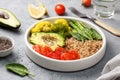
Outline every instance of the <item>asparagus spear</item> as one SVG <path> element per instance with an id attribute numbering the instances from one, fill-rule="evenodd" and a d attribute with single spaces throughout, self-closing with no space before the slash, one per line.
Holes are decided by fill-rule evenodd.
<path id="1" fill-rule="evenodd" d="M 75 34 L 73 31 L 72 36 L 78 38 L 76 39 L 80 38 L 80 40 L 86 40 L 86 39 L 90 40 L 97 39 L 102 39 L 101 35 L 94 29 L 89 27 L 82 22 L 74 20 L 70 20 L 69 23 L 71 27 L 77 31 Z M 82 36 L 82 39 L 81 38 L 80 36 Z M 79 38 L 78 36 L 79 33 Z M 77 35 L 77 33 L 78 33 L 78 34 Z"/>
<path id="2" fill-rule="evenodd" d="M 73 30 L 70 32 L 72 36 L 78 40 L 83 41 L 87 40 L 86 39 L 85 37 L 79 34 L 76 30 Z"/>

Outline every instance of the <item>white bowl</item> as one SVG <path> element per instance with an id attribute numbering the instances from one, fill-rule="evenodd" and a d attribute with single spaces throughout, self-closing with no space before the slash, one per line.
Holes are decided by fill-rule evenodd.
<path id="1" fill-rule="evenodd" d="M 3 35 L 0 35 L 0 39 L 9 40 L 10 41 L 12 45 L 8 48 L 3 50 L 0 50 L 0 57 L 4 57 L 9 55 L 9 53 L 10 55 L 14 47 L 14 41 L 11 37 Z"/>
<path id="2" fill-rule="evenodd" d="M 31 44 L 29 41 L 30 31 L 36 23 L 35 23 L 31 26 L 30 27 L 26 32 L 25 35 L 25 42 L 27 46 L 27 50 L 26 50 L 27 52 L 26 53 L 31 60 L 37 64 L 43 67 L 51 70 L 60 71 L 73 71 L 82 70 L 90 67 L 94 65 L 100 61 L 103 57 L 105 53 L 106 47 L 106 39 L 104 33 L 98 28 L 99 27 L 95 25 L 89 21 L 79 18 L 69 17 L 51 17 L 53 18 L 48 18 L 38 21 L 40 22 L 45 20 L 52 21 L 52 22 L 57 19 L 60 18 L 69 19 L 73 19 L 85 22 L 86 23 L 96 30 L 101 34 L 103 43 L 101 48 L 94 54 L 88 57 L 76 60 L 62 61 L 64 60 L 57 60 L 50 58 L 44 56 L 39 54 L 32 49 Z"/>

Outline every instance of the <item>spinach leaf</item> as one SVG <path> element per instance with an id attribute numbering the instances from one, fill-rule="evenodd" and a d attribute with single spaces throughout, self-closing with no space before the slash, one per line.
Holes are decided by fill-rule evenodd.
<path id="1" fill-rule="evenodd" d="M 6 67 L 8 70 L 17 74 L 24 77 L 24 76 L 29 75 L 34 76 L 34 75 L 30 73 L 28 69 L 23 65 L 18 63 L 9 63 L 11 64 L 7 64 Z"/>

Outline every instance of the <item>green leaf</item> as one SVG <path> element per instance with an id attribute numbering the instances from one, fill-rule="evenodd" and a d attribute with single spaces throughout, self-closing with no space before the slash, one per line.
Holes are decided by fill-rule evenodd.
<path id="1" fill-rule="evenodd" d="M 34 75 L 30 73 L 28 69 L 23 65 L 18 63 L 9 63 L 11 64 L 7 64 L 6 67 L 9 71 L 13 72 L 21 76 L 24 76 L 29 75 L 34 76 Z"/>

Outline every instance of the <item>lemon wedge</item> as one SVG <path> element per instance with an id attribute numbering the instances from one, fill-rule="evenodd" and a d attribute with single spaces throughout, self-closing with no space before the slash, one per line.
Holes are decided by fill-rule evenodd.
<path id="1" fill-rule="evenodd" d="M 41 3 L 38 4 L 40 5 L 34 6 L 36 5 L 30 4 L 28 6 L 28 11 L 31 17 L 32 17 L 36 19 L 42 18 L 47 12 L 47 10 L 45 6 Z"/>

